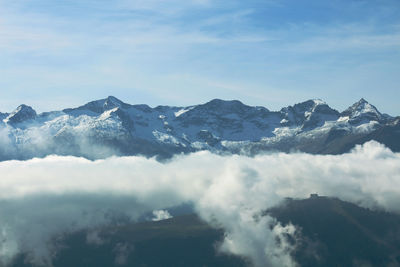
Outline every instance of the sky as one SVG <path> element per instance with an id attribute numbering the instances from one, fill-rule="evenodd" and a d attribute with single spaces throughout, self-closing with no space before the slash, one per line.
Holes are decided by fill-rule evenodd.
<path id="1" fill-rule="evenodd" d="M 313 98 L 323 99 L 332 107 L 341 111 L 363 97 L 384 113 L 400 115 L 400 15 L 400 2 L 396 0 L 303 0 L 248 0 L 244 1 L 196 0 L 84 0 L 0 0 L 0 112 L 10 112 L 22 103 L 30 105 L 40 112 L 78 106 L 90 101 L 112 95 L 130 104 L 166 105 L 185 106 L 203 103 L 215 98 L 240 100 L 248 105 L 261 105 L 273 110 Z"/>

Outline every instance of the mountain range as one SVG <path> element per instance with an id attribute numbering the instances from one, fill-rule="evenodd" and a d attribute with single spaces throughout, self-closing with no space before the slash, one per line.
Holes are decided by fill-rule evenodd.
<path id="1" fill-rule="evenodd" d="M 69 108 L 59 111 L 44 112 L 39 114 L 30 106 L 21 105 L 10 113 L 0 113 L 0 160 L 19 159 L 26 159 L 54 154 L 80 156 L 92 159 L 103 158 L 115 155 L 140 155 L 162 159 L 168 158 L 176 154 L 208 150 L 215 153 L 253 155 L 269 151 L 299 151 L 316 154 L 339 154 L 347 152 L 356 145 L 372 140 L 382 143 L 394 151 L 400 151 L 400 118 L 381 113 L 375 106 L 362 99 L 340 113 L 320 100 L 310 100 L 283 108 L 278 111 L 272 111 L 260 106 L 248 106 L 237 100 L 227 101 L 215 99 L 203 104 L 185 107 L 163 106 L 151 107 L 147 105 L 133 105 L 125 103 L 112 95 L 104 99 L 93 101 L 76 108 Z"/>

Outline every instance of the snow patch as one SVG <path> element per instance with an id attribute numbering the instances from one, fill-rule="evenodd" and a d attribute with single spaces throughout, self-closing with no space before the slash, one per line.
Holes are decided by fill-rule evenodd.
<path id="1" fill-rule="evenodd" d="M 174 136 L 164 133 L 160 132 L 156 130 L 152 132 L 154 137 L 160 142 L 170 144 L 179 145 L 180 143 Z"/>
<path id="2" fill-rule="evenodd" d="M 185 108 L 178 111 L 174 113 L 175 117 L 178 117 L 194 108 L 195 107 L 191 107 L 189 108 Z"/>
<path id="3" fill-rule="evenodd" d="M 361 133 L 366 134 L 364 133 L 369 133 L 376 129 L 376 125 L 377 127 L 379 124 L 379 122 L 375 121 L 370 121 L 370 122 L 362 124 L 356 127 L 355 130 L 356 133 Z"/>
<path id="4" fill-rule="evenodd" d="M 208 149 L 209 147 L 209 145 L 205 142 L 196 141 L 192 143 L 191 146 L 192 147 L 199 150 Z"/>
<path id="5" fill-rule="evenodd" d="M 349 120 L 349 116 L 345 116 L 343 117 L 339 117 L 337 121 L 340 122 L 347 122 Z"/>
<path id="6" fill-rule="evenodd" d="M 326 102 L 320 99 L 313 99 L 313 102 L 317 105 L 325 105 L 326 103 Z"/>
<path id="7" fill-rule="evenodd" d="M 292 128 L 286 127 L 282 127 L 280 128 L 275 128 L 273 131 L 276 137 L 280 138 L 285 137 L 290 137 L 295 135 L 299 130 L 299 128 L 298 127 Z"/>
<path id="8" fill-rule="evenodd" d="M 102 113 L 99 117 L 100 120 L 105 120 L 111 117 L 111 113 L 112 113 L 118 110 L 118 107 L 111 109 L 106 111 Z"/>

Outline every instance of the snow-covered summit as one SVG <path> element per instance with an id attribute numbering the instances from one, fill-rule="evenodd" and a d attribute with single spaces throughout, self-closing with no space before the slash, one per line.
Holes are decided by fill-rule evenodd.
<path id="1" fill-rule="evenodd" d="M 6 117 L 3 121 L 8 124 L 17 124 L 25 122 L 30 120 L 34 120 L 35 119 L 37 115 L 35 110 L 31 107 L 24 104 L 23 104 L 19 106 L 13 111 L 13 112 Z"/>
<path id="2" fill-rule="evenodd" d="M 261 116 L 266 115 L 270 111 L 263 107 L 254 107 L 246 105 L 241 102 L 237 100 L 228 100 L 214 99 L 206 103 L 188 107 L 180 109 L 175 115 L 181 121 L 185 121 L 187 124 L 191 119 L 193 123 L 198 120 L 202 121 L 219 120 L 217 121 L 226 119 L 229 120 L 242 119 L 246 117 Z"/>
<path id="3" fill-rule="evenodd" d="M 339 119 L 339 112 L 331 108 L 322 100 L 314 99 L 315 100 L 310 100 L 280 109 L 284 117 L 281 123 L 285 126 L 300 126 L 304 129 L 310 129 L 321 126 L 327 121 L 331 121 Z"/>
<path id="4" fill-rule="evenodd" d="M 115 97 L 111 96 L 107 97 L 107 98 L 94 101 L 92 101 L 84 105 L 77 108 L 71 108 L 62 110 L 69 115 L 77 116 L 85 114 L 85 115 L 94 116 L 101 114 L 106 111 L 116 108 L 122 107 L 123 108 L 129 108 L 131 105 L 125 103 Z"/>
<path id="5" fill-rule="evenodd" d="M 349 122 L 353 124 L 360 124 L 364 123 L 368 121 L 377 121 L 379 122 L 385 119 L 385 116 L 382 115 L 377 109 L 377 108 L 368 102 L 363 98 L 362 98 L 357 102 L 355 103 L 350 107 L 341 113 L 342 118 L 343 117 L 349 117 Z"/>

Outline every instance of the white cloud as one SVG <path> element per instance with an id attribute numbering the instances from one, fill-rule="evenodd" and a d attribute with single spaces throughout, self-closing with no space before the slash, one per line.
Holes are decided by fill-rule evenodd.
<path id="1" fill-rule="evenodd" d="M 168 219 L 172 218 L 171 214 L 166 210 L 156 210 L 154 211 L 153 212 L 153 216 L 152 221 L 159 221 Z"/>
<path id="2" fill-rule="evenodd" d="M 276 153 L 251 158 L 240 156 L 225 157 L 203 152 L 178 157 L 167 163 L 160 163 L 155 160 L 138 157 L 115 157 L 103 160 L 91 161 L 82 158 L 51 156 L 44 159 L 34 159 L 26 161 L 8 161 L 0 163 L 0 259 L 4 264 L 11 261 L 14 255 L 20 251 L 28 253 L 31 261 L 45 265 L 51 263 L 51 256 L 58 245 L 51 242 L 52 237 L 80 229 L 94 229 L 120 217 L 136 219 L 144 213 L 159 210 L 186 202 L 193 202 L 196 210 L 203 219 L 212 224 L 224 228 L 227 234 L 220 250 L 248 257 L 257 266 L 280 266 L 284 261 L 288 266 L 295 265 L 289 255 L 292 248 L 285 240 L 285 233 L 294 233 L 294 226 L 280 226 L 272 217 L 259 217 L 260 212 L 279 203 L 285 197 L 306 197 L 311 193 L 317 192 L 322 195 L 335 196 L 368 207 L 382 207 L 390 211 L 399 212 L 400 194 L 400 154 L 394 153 L 375 142 L 370 142 L 348 154 L 333 156 Z M 279 247 L 275 241 L 278 237 L 282 241 Z"/>

